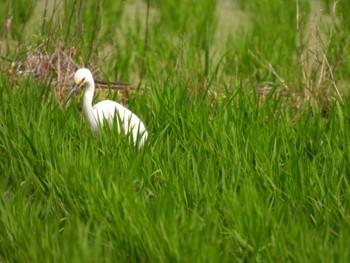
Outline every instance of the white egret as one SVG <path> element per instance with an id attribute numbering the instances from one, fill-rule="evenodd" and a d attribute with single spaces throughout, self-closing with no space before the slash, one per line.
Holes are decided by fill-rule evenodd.
<path id="1" fill-rule="evenodd" d="M 70 92 L 64 104 L 65 105 L 76 91 L 81 87 L 85 88 L 83 100 L 83 109 L 85 117 L 92 131 L 97 135 L 99 127 L 104 125 L 105 121 L 110 125 L 113 125 L 115 121 L 118 126 L 119 133 L 121 124 L 126 135 L 132 132 L 132 136 L 134 144 L 139 140 L 139 146 L 143 145 L 148 136 L 147 131 L 143 123 L 136 115 L 126 108 L 116 102 L 109 100 L 100 101 L 92 107 L 92 102 L 94 94 L 95 86 L 94 80 L 92 74 L 89 69 L 81 68 L 76 71 L 74 78 L 74 83 Z"/>

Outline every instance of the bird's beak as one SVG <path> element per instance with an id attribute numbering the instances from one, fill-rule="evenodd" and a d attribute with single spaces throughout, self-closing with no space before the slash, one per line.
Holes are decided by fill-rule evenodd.
<path id="1" fill-rule="evenodd" d="M 67 97 L 67 98 L 64 103 L 64 107 L 65 106 L 72 96 L 77 90 L 79 87 L 79 85 L 77 84 L 73 84 L 72 88 L 70 92 Z"/>

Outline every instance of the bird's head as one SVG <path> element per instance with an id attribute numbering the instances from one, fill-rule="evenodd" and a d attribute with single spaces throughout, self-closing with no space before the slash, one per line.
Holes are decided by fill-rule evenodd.
<path id="1" fill-rule="evenodd" d="M 64 105 L 68 104 L 67 103 L 75 92 L 80 89 L 80 88 L 85 86 L 85 84 L 89 83 L 93 83 L 93 78 L 91 73 L 89 69 L 83 68 L 79 68 L 74 75 L 74 83 L 72 86 L 70 93 L 69 93 L 65 102 Z"/>

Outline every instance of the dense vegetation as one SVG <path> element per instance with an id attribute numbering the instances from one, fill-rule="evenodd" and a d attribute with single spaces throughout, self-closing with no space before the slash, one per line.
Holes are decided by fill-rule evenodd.
<path id="1" fill-rule="evenodd" d="M 0 29 L 1 60 L 0 87 L 0 246 L 0 262 L 284 262 L 350 262 L 350 152 L 347 142 L 350 138 L 350 103 L 347 94 L 350 72 L 348 38 L 350 31 L 350 11 L 345 0 L 337 1 L 336 7 L 331 0 L 308 1 L 260 0 L 202 0 L 200 5 L 197 0 L 103 1 L 42 1 L 6 0 L 0 7 L 1 18 L 11 18 L 11 25 Z M 81 99 L 77 96 L 66 109 L 57 93 L 60 85 L 51 79 L 39 79 L 27 74 L 20 74 L 16 67 L 31 53 L 51 54 L 59 49 L 69 53 L 74 45 L 77 53 L 73 58 L 78 64 L 98 70 L 100 78 L 132 83 L 136 90 L 128 97 L 127 106 L 143 120 L 149 131 L 149 142 L 140 150 L 135 149 L 115 130 L 104 130 L 99 139 L 94 138 L 81 114 Z M 118 101 L 118 94 L 109 90 L 108 97 Z"/>

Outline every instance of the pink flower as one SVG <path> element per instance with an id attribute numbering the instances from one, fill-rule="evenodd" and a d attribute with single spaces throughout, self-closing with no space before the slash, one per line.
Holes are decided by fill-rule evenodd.
<path id="1" fill-rule="evenodd" d="M 8 30 L 10 28 L 12 20 L 12 18 L 8 18 L 5 24 L 5 29 Z"/>

